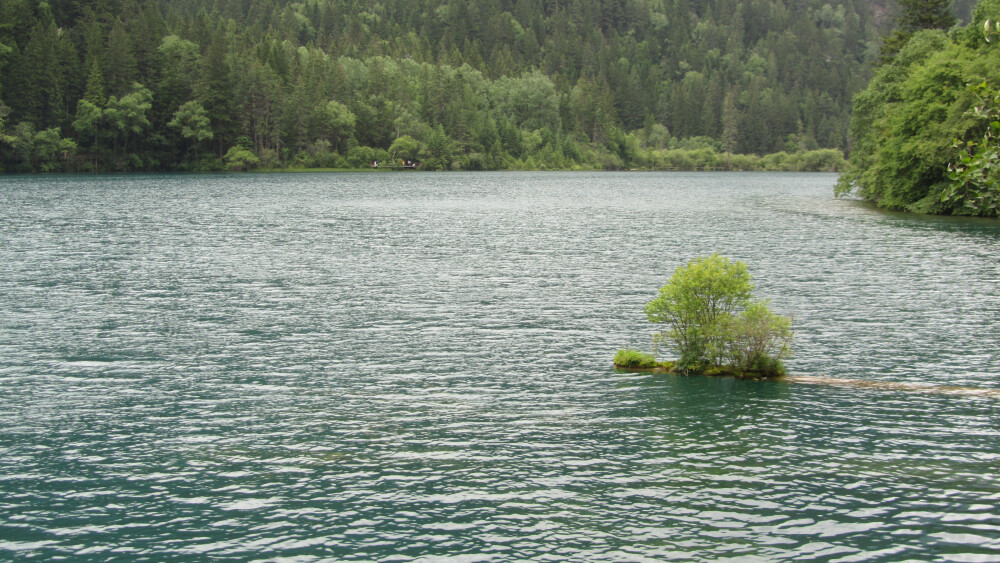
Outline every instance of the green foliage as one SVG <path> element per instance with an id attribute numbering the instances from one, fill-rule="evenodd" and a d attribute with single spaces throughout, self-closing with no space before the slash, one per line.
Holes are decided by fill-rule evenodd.
<path id="1" fill-rule="evenodd" d="M 642 168 L 668 170 L 692 170 L 783 171 L 833 172 L 842 170 L 846 165 L 843 153 L 836 149 L 820 149 L 812 151 L 789 153 L 783 151 L 763 156 L 751 155 L 736 155 L 728 153 L 721 153 L 712 148 L 703 148 L 695 150 L 678 148 L 665 150 L 641 151 L 636 158 Z"/>
<path id="2" fill-rule="evenodd" d="M 885 37 L 882 42 L 881 63 L 885 64 L 890 62 L 916 33 L 922 30 L 948 30 L 957 22 L 950 10 L 951 0 L 897 0 L 902 10 L 898 22 L 898 28 L 890 35 Z"/>
<path id="3" fill-rule="evenodd" d="M 721 325 L 721 354 L 732 368 L 741 374 L 748 373 L 756 373 L 767 377 L 784 375 L 784 367 L 780 360 L 790 354 L 790 342 L 792 338 L 791 319 L 771 313 L 765 302 L 753 302 L 737 315 L 725 318 Z"/>
<path id="4" fill-rule="evenodd" d="M 240 145 L 235 145 L 229 149 L 223 158 L 227 170 L 234 171 L 244 171 L 257 166 L 260 162 L 260 158 L 251 151 L 250 149 Z"/>
<path id="5" fill-rule="evenodd" d="M 77 105 L 76 118 L 72 123 L 72 126 L 80 136 L 81 141 L 85 142 L 90 145 L 90 150 L 93 156 L 93 168 L 97 171 L 98 165 L 98 158 L 101 148 L 99 141 L 101 133 L 104 128 L 103 124 L 104 112 L 99 106 L 86 99 L 80 99 Z"/>
<path id="6" fill-rule="evenodd" d="M 26 172 L 47 172 L 64 171 L 70 169 L 70 157 L 75 154 L 77 147 L 76 143 L 71 139 L 62 137 L 60 131 L 54 127 L 40 131 L 36 131 L 34 125 L 29 122 L 19 122 L 9 134 L 4 131 L 3 116 L 5 107 L 0 104 L 0 142 L 10 145 L 17 160 L 11 164 L 11 170 Z"/>
<path id="7" fill-rule="evenodd" d="M 378 159 L 377 153 L 374 148 L 363 146 L 355 146 L 350 149 L 347 156 L 347 162 L 350 167 L 355 168 L 366 168 L 374 161 Z"/>
<path id="8" fill-rule="evenodd" d="M 739 261 L 733 262 L 717 254 L 708 257 L 692 260 L 685 266 L 678 267 L 667 284 L 660 289 L 658 297 L 646 305 L 645 311 L 650 322 L 666 324 L 667 332 L 657 335 L 658 340 L 671 342 L 679 355 L 678 367 L 683 370 L 697 370 L 705 363 L 715 363 L 721 353 L 718 347 L 723 321 L 749 304 L 754 289 L 746 265 Z"/>
<path id="9" fill-rule="evenodd" d="M 534 130 L 546 127 L 559 128 L 559 106 L 558 93 L 552 79 L 536 70 L 523 73 L 520 78 L 501 77 L 492 83 L 489 93 L 492 102 L 498 113 L 512 119 L 514 124 L 521 129 Z"/>
<path id="10" fill-rule="evenodd" d="M 103 105 L 105 101 L 104 79 L 99 65 L 96 59 L 91 64 L 87 80 L 85 93 L 83 99 L 87 101 L 92 105 L 97 106 Z"/>
<path id="11" fill-rule="evenodd" d="M 452 153 L 451 142 L 439 124 L 432 132 L 425 145 L 420 152 L 420 159 L 424 168 L 428 170 L 446 170 L 450 169 L 452 161 Z"/>
<path id="12" fill-rule="evenodd" d="M 978 139 L 963 141 L 955 139 L 954 147 L 958 154 L 956 160 L 950 164 L 948 178 L 952 181 L 941 194 L 941 202 L 953 210 L 954 214 L 993 217 L 1000 216 L 1000 92 L 988 88 L 985 82 L 973 88 L 980 100 L 969 113 L 976 119 L 982 122 L 982 132 Z"/>
<path id="13" fill-rule="evenodd" d="M 659 366 L 653 355 L 632 349 L 619 349 L 614 356 L 614 365 L 617 367 L 637 369 L 647 369 Z"/>
<path id="14" fill-rule="evenodd" d="M 317 135 L 330 141 L 331 145 L 334 149 L 341 150 L 348 149 L 354 137 L 357 120 L 356 116 L 346 105 L 336 101 L 330 101 L 323 106 L 318 119 Z"/>
<path id="15" fill-rule="evenodd" d="M 137 83 L 133 83 L 133 90 L 116 101 L 114 97 L 110 98 L 107 111 L 113 112 L 114 118 L 118 123 L 117 128 L 127 133 L 139 134 L 152 124 L 146 115 L 152 107 L 152 94 L 150 90 Z"/>
<path id="16" fill-rule="evenodd" d="M 132 46 L 132 41 L 129 36 L 122 21 L 118 18 L 113 25 L 107 40 L 107 47 L 103 59 L 103 67 L 105 83 L 108 95 L 123 96 L 127 94 L 131 88 L 132 83 L 139 79 L 137 65 Z"/>
<path id="17" fill-rule="evenodd" d="M 939 29 L 946 30 L 956 23 L 956 19 L 950 11 L 951 0 L 897 0 L 903 10 L 900 19 L 900 27 L 913 31 L 928 29 Z"/>
<path id="18" fill-rule="evenodd" d="M 890 63 L 881 68 L 866 89 L 855 96 L 851 130 L 855 144 L 849 163 L 836 188 L 837 195 L 855 193 L 885 208 L 928 213 L 997 216 L 998 209 L 996 153 L 997 135 L 992 123 L 997 120 L 995 89 L 1000 52 L 983 39 L 981 29 L 971 34 L 959 32 L 950 37 L 939 31 L 922 31 L 915 34 Z"/>
<path id="19" fill-rule="evenodd" d="M 784 371 L 779 359 L 788 355 L 791 337 L 790 320 L 771 313 L 766 303 L 752 300 L 754 287 L 745 264 L 714 254 L 707 257 L 694 260 L 676 270 L 668 283 L 660 289 L 658 297 L 646 305 L 647 316 L 651 322 L 665 324 L 668 330 L 655 336 L 657 341 L 669 343 L 679 356 L 675 366 L 682 372 L 703 372 L 715 366 L 726 365 L 738 375 L 752 374 L 767 376 L 781 375 Z"/>
<path id="20" fill-rule="evenodd" d="M 35 127 L 29 122 L 20 122 L 14 126 L 12 131 L 6 137 L 12 148 L 16 160 L 11 163 L 11 167 L 19 171 L 27 171 L 31 169 L 31 163 L 34 147 Z"/>
<path id="21" fill-rule="evenodd" d="M 66 168 L 68 160 L 76 151 L 78 145 L 71 139 L 63 138 L 58 129 L 53 127 L 37 133 L 34 137 L 32 158 L 36 163 L 38 171 L 45 172 L 53 172 Z"/>
<path id="22" fill-rule="evenodd" d="M 196 142 L 212 139 L 214 135 L 210 127 L 210 121 L 203 106 L 198 101 L 190 101 L 185 103 L 175 112 L 171 121 L 167 123 L 168 126 L 180 129 L 181 135 L 186 138 Z"/>
<path id="23" fill-rule="evenodd" d="M 408 135 L 403 135 L 395 140 L 389 148 L 389 152 L 394 160 L 413 160 L 417 158 L 420 147 L 418 141 Z"/>
<path id="24" fill-rule="evenodd" d="M 138 83 L 133 83 L 131 92 L 118 98 L 110 96 L 102 115 L 103 121 L 106 125 L 106 131 L 111 132 L 113 144 L 113 154 L 116 167 L 120 169 L 131 170 L 142 168 L 142 160 L 136 153 L 138 148 L 139 136 L 150 127 L 151 123 L 147 115 L 152 106 L 152 95 L 151 91 Z M 130 140 L 134 143 L 129 151 L 129 144 Z"/>
<path id="25" fill-rule="evenodd" d="M 6 119 L 10 112 L 10 108 L 0 102 L 0 143 L 12 143 L 13 137 L 6 132 Z"/>

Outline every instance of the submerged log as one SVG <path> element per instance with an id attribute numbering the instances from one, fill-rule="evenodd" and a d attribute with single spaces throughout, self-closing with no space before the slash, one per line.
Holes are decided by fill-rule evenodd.
<path id="1" fill-rule="evenodd" d="M 880 381 L 840 378 L 821 376 L 794 375 L 785 377 L 780 380 L 797 383 L 886 390 L 952 395 L 1000 398 L 1000 389 L 981 388 L 960 386 L 943 386 L 902 382 Z"/>

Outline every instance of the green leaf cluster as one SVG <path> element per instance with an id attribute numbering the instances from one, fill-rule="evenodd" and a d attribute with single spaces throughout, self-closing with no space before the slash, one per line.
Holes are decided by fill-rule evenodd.
<path id="1" fill-rule="evenodd" d="M 837 195 L 856 194 L 887 209 L 928 213 L 996 217 L 1000 211 L 1000 186 L 997 175 L 998 130 L 993 125 L 1000 117 L 1000 100 L 996 95 L 1000 80 L 1000 50 L 988 42 L 982 31 L 988 13 L 995 9 L 1000 14 L 1000 1 L 988 0 L 977 5 L 972 25 L 947 34 L 938 29 L 916 32 L 891 61 L 880 68 L 866 89 L 855 95 L 851 131 L 854 142 L 848 165 L 836 188 Z"/>
<path id="2" fill-rule="evenodd" d="M 898 0 L 901 10 L 897 29 L 890 35 L 884 38 L 882 43 L 881 58 L 882 63 L 889 62 L 912 37 L 917 32 L 930 29 L 949 30 L 957 21 L 950 10 L 951 0 Z"/>
<path id="3" fill-rule="evenodd" d="M 965 141 L 956 138 L 954 146 L 958 157 L 949 165 L 949 177 L 950 183 L 941 195 L 941 203 L 953 210 L 954 214 L 994 217 L 1000 216 L 1000 92 L 987 87 L 985 82 L 974 88 L 979 94 L 979 101 L 970 112 L 973 117 L 982 122 L 983 133 L 978 138 Z"/>
<path id="4" fill-rule="evenodd" d="M 236 145 L 230 148 L 224 156 L 224 160 L 226 164 L 226 169 L 232 171 L 244 171 L 257 166 L 260 162 L 260 158 L 247 148 Z"/>
<path id="5" fill-rule="evenodd" d="M 745 263 L 714 254 L 707 257 L 696 259 L 677 269 L 667 284 L 660 289 L 658 297 L 647 304 L 645 310 L 649 321 L 666 325 L 666 331 L 655 336 L 657 340 L 669 344 L 679 356 L 675 367 L 682 372 L 701 372 L 726 364 L 734 373 L 773 376 L 784 374 L 784 369 L 780 360 L 790 353 L 791 319 L 772 314 L 766 302 L 753 299 L 754 286 Z"/>

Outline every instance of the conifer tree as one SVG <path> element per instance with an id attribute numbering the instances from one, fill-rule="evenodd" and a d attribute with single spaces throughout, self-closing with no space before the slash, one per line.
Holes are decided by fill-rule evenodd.
<path id="1" fill-rule="evenodd" d="M 925 29 L 941 29 L 946 30 L 955 24 L 956 20 L 949 10 L 951 0 L 897 0 L 903 10 L 900 19 L 900 27 L 904 30 L 914 32 Z"/>
<path id="2" fill-rule="evenodd" d="M 902 12 L 897 21 L 898 28 L 894 33 L 884 38 L 882 43 L 881 60 L 883 64 L 889 62 L 902 48 L 916 32 L 927 29 L 938 29 L 947 30 L 957 22 L 950 11 L 951 0 L 898 0 Z"/>
<path id="3" fill-rule="evenodd" d="M 104 78 L 99 65 L 95 58 L 91 63 L 86 84 L 86 88 L 83 99 L 89 102 L 93 105 L 99 107 L 103 106 L 105 102 Z"/>
<path id="4" fill-rule="evenodd" d="M 132 83 L 138 79 L 137 64 L 129 38 L 122 21 L 117 19 L 108 37 L 107 50 L 104 59 L 105 86 L 109 95 L 120 96 L 127 94 L 131 88 Z"/>
<path id="5" fill-rule="evenodd" d="M 234 114 L 235 105 L 233 95 L 231 78 L 226 62 L 226 34 L 224 29 L 220 27 L 213 33 L 206 53 L 201 62 L 202 74 L 196 88 L 198 99 L 212 120 L 213 132 L 220 159 L 228 147 L 227 142 L 234 137 L 232 130 L 235 123 Z"/>

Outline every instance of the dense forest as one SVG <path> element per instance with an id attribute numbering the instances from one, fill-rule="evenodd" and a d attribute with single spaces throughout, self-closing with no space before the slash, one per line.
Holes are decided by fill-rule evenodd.
<path id="1" fill-rule="evenodd" d="M 293 167 L 361 167 L 373 161 L 419 160 L 428 169 L 564 168 L 589 167 L 830 169 L 837 166 L 847 148 L 851 97 L 867 84 L 879 55 L 880 38 L 895 25 L 896 5 L 890 0 L 153 0 L 0 0 L 0 166 L 5 171 L 194 170 Z M 968 12 L 968 1 L 954 7 Z"/>
<path id="2" fill-rule="evenodd" d="M 855 97 L 851 132 L 855 143 L 848 167 L 837 186 L 841 194 L 854 192 L 884 208 L 925 213 L 1000 217 L 1000 44 L 1000 0 L 982 0 L 976 7 L 970 25 L 942 30 L 950 22 L 912 31 L 893 58 L 880 67 L 868 87 Z"/>

